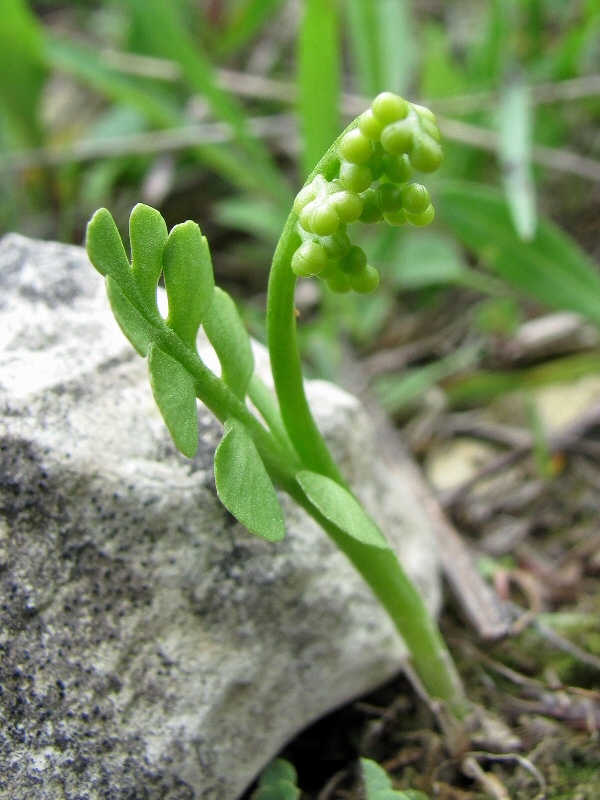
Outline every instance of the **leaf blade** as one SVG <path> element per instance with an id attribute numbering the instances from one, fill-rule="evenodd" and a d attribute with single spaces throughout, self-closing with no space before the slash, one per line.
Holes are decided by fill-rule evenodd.
<path id="1" fill-rule="evenodd" d="M 216 450 L 214 465 L 216 487 L 219 498 L 227 510 L 249 531 L 271 542 L 277 542 L 285 537 L 285 523 L 282 510 L 273 485 L 254 443 L 242 424 L 230 419 L 225 425 L 224 435 Z"/>
<path id="2" fill-rule="evenodd" d="M 163 267 L 169 307 L 167 323 L 190 348 L 196 349 L 196 339 L 200 325 L 211 304 L 215 284 L 211 258 L 207 240 L 201 233 L 197 224 L 191 221 L 174 226 L 170 233 L 163 251 Z"/>
<path id="3" fill-rule="evenodd" d="M 191 459 L 196 454 L 199 439 L 198 428 L 198 417 L 194 379 L 180 363 L 176 361 L 154 344 L 150 344 L 148 362 L 151 388 L 158 407 L 175 444 L 181 453 Z"/>
<path id="4" fill-rule="evenodd" d="M 113 313 L 117 322 L 123 333 L 141 357 L 147 356 L 149 347 L 154 337 L 154 332 L 151 325 L 147 321 L 126 297 L 119 285 L 111 276 L 106 276 L 106 290 Z"/>
<path id="5" fill-rule="evenodd" d="M 132 259 L 131 266 L 132 272 L 142 299 L 147 306 L 153 310 L 156 306 L 156 294 L 158 282 L 163 268 L 162 257 L 168 234 L 165 221 L 158 211 L 146 205 L 138 203 L 132 211 L 129 224 Z"/>
<path id="6" fill-rule="evenodd" d="M 120 284 L 124 280 L 126 284 L 129 280 L 130 266 L 120 234 L 112 216 L 106 208 L 100 208 L 95 212 L 87 226 L 86 237 L 86 247 L 89 258 L 96 270 L 103 276 L 111 276 Z"/>
<path id="7" fill-rule="evenodd" d="M 384 536 L 359 503 L 348 491 L 331 479 L 323 475 L 307 470 L 302 470 L 295 477 L 312 505 L 331 522 L 352 538 L 364 544 L 383 549 L 391 549 Z"/>
<path id="8" fill-rule="evenodd" d="M 413 790 L 403 791 L 393 789 L 392 781 L 387 773 L 381 766 L 371 759 L 361 758 L 360 761 L 361 770 L 365 792 L 366 800 L 427 800 L 427 796 L 423 792 Z"/>
<path id="9" fill-rule="evenodd" d="M 243 399 L 246 395 L 254 369 L 254 359 L 248 334 L 233 300 L 230 295 L 218 287 L 215 287 L 211 304 L 203 321 L 204 330 L 220 361 L 222 373 L 221 377 L 237 396 Z"/>
<path id="10" fill-rule="evenodd" d="M 374 761 L 370 759 L 362 758 L 360 760 L 361 770 L 367 798 L 374 797 L 378 791 L 391 789 L 392 785 L 391 781 L 386 771 Z"/>

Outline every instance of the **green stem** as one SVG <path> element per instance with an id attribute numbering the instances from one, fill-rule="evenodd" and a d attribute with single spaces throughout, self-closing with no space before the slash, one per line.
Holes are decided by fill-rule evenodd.
<path id="1" fill-rule="evenodd" d="M 262 416 L 268 427 L 278 441 L 290 451 L 295 457 L 295 450 L 289 438 L 281 417 L 280 409 L 272 392 L 255 372 L 251 379 L 248 390 L 248 397 Z"/>
<path id="2" fill-rule="evenodd" d="M 293 211 L 287 222 L 274 258 L 269 284 L 267 311 L 267 329 L 272 372 L 283 421 L 290 439 L 307 468 L 321 473 L 339 482 L 345 483 L 336 465 L 331 457 L 325 442 L 317 427 L 309 407 L 304 388 L 299 351 L 297 343 L 294 298 L 296 279 L 290 267 L 291 257 L 300 244 L 300 239 L 295 230 L 296 216 Z"/>
<path id="3" fill-rule="evenodd" d="M 311 413 L 305 393 L 296 330 L 296 318 L 294 300 L 296 277 L 291 269 L 291 258 L 302 242 L 295 228 L 299 217 L 292 210 L 285 225 L 273 258 L 269 281 L 267 301 L 267 333 L 272 373 L 282 417 L 290 439 L 307 467 L 321 473 L 346 486 L 345 481 L 330 453 Z M 330 178 L 335 175 L 339 165 L 339 142 L 345 133 L 356 126 L 355 120 L 338 138 L 308 178 L 305 185 L 309 184 L 318 172 Z"/>
<path id="4" fill-rule="evenodd" d="M 385 608 L 408 648 L 420 678 L 431 696 L 443 700 L 458 718 L 464 716 L 466 703 L 460 679 L 438 628 L 429 614 L 419 593 L 407 576 L 394 553 L 365 545 L 348 536 L 318 512 L 306 497 L 295 480 L 284 488 L 318 522 L 350 560 Z M 292 211 L 286 223 L 274 256 L 269 282 L 267 306 L 267 333 L 272 372 L 283 421 L 290 439 L 307 468 L 327 476 L 347 488 L 346 482 L 333 459 L 312 415 L 305 393 L 298 342 L 294 297 L 296 278 L 291 268 L 291 258 L 301 242 L 296 229 L 298 216 Z M 345 130 L 317 166 L 306 183 L 310 183 L 318 172 L 328 179 L 334 178 L 339 164 L 339 143 Z M 356 126 L 354 121 L 346 131 Z"/>
<path id="5" fill-rule="evenodd" d="M 345 534 L 329 521 L 307 508 L 309 512 L 321 525 L 338 547 L 348 558 L 367 583 L 389 615 L 405 643 L 417 673 L 430 697 L 443 701 L 458 719 L 463 718 L 467 710 L 467 703 L 461 681 L 450 654 L 435 622 L 429 613 L 421 596 L 407 575 L 394 552 L 390 550 L 384 550 L 363 544 Z M 302 504 L 296 496 L 296 501 Z"/>
<path id="6" fill-rule="evenodd" d="M 153 325 L 156 344 L 186 368 L 195 380 L 196 397 L 223 423 L 232 417 L 240 421 L 251 435 L 263 458 L 277 475 L 277 480 L 285 490 L 295 479 L 295 474 L 305 467 L 289 446 L 282 443 L 269 431 L 265 428 L 257 418 L 231 389 L 205 365 L 198 355 L 187 347 L 178 336 L 165 325 L 148 320 Z M 139 308 L 140 313 L 146 316 L 145 309 Z"/>

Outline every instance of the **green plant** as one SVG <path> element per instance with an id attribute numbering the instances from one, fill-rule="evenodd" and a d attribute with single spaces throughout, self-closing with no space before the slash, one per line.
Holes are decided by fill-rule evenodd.
<path id="1" fill-rule="evenodd" d="M 292 764 L 283 759 L 279 758 L 270 763 L 262 772 L 258 782 L 258 786 L 252 795 L 252 800 L 298 800 L 301 793 L 297 786 L 297 774 Z"/>
<path id="2" fill-rule="evenodd" d="M 352 122 L 325 154 L 297 197 L 274 255 L 268 293 L 267 324 L 271 364 L 278 404 L 254 374 L 250 341 L 230 296 L 215 286 L 208 244 L 195 223 L 188 221 L 168 231 L 160 213 L 144 205 L 135 206 L 130 218 L 131 266 L 112 217 L 106 209 L 99 210 L 88 225 L 87 246 L 91 262 L 106 279 L 108 295 L 117 321 L 137 351 L 148 359 L 153 394 L 178 449 L 190 458 L 198 446 L 197 397 L 224 424 L 224 434 L 214 456 L 217 493 L 228 510 L 250 531 L 271 541 L 279 541 L 285 534 L 284 519 L 273 484 L 288 492 L 323 528 L 364 577 L 404 638 L 425 689 L 459 716 L 466 710 L 461 684 L 440 633 L 380 529 L 354 497 L 317 428 L 306 399 L 296 336 L 294 293 L 297 276 L 318 275 L 336 292 L 375 290 L 379 278 L 361 248 L 351 244 L 346 225 L 355 221 L 424 225 L 434 214 L 425 187 L 408 181 L 416 168 L 430 173 L 442 162 L 439 134 L 432 113 L 388 92 L 377 96 L 368 111 Z M 221 378 L 202 362 L 195 344 L 201 324 L 221 361 Z M 157 307 L 157 284 L 163 272 L 169 308 L 166 320 Z M 263 417 L 262 422 L 246 406 L 248 396 Z"/>
<path id="3" fill-rule="evenodd" d="M 272 762 L 264 769 L 259 778 L 257 787 L 252 794 L 252 800 L 298 800 L 301 794 L 297 786 L 297 772 L 291 763 L 284 759 L 278 758 Z M 381 766 L 371 759 L 360 758 L 361 775 L 366 800 L 429 800 L 423 792 L 416 790 L 395 790 L 388 774 Z"/>
<path id="4" fill-rule="evenodd" d="M 366 800 L 427 800 L 427 796 L 423 792 L 415 790 L 410 790 L 402 791 L 393 789 L 391 780 L 385 770 L 374 761 L 364 758 L 360 760 L 362 777 L 365 790 Z"/>

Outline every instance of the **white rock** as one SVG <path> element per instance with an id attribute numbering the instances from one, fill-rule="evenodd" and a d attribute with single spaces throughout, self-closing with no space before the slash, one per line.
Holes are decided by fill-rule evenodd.
<path id="1" fill-rule="evenodd" d="M 315 718 L 384 682 L 400 670 L 405 651 L 389 621 L 353 568 L 306 515 L 284 499 L 288 536 L 275 546 L 251 536 L 222 509 L 213 490 L 212 462 L 221 427 L 205 409 L 200 412 L 201 447 L 191 462 L 176 452 L 152 400 L 144 363 L 124 340 L 110 313 L 101 280 L 80 248 L 36 242 L 12 234 L 0 242 L 0 502 L 4 513 L 0 519 L 0 796 L 14 800 L 105 799 L 233 800 L 291 737 Z M 322 382 L 310 390 L 318 396 L 319 419 L 354 486 L 384 526 L 435 613 L 440 602 L 435 551 L 428 523 L 390 465 L 376 466 L 369 422 L 356 399 Z"/>
<path id="2" fill-rule="evenodd" d="M 558 383 L 540 387 L 532 391 L 535 406 L 541 418 L 545 432 L 549 434 L 556 433 L 572 424 L 600 402 L 600 379 L 599 375 L 591 374 L 566 383 Z"/>
<path id="3" fill-rule="evenodd" d="M 448 491 L 462 485 L 478 474 L 483 467 L 497 455 L 497 450 L 490 444 L 466 437 L 455 437 L 431 448 L 425 464 L 425 472 L 432 486 L 438 491 Z"/>

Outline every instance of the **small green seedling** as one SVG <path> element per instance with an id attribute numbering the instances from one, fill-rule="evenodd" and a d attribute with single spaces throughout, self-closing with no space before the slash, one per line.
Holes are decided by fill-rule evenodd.
<path id="1" fill-rule="evenodd" d="M 351 222 L 428 225 L 434 214 L 426 187 L 410 181 L 414 171 L 432 172 L 442 161 L 439 133 L 432 112 L 385 92 L 344 131 L 321 160 L 296 199 L 274 255 L 267 300 L 267 332 L 276 399 L 255 374 L 250 341 L 230 295 L 215 286 L 209 248 L 197 225 L 189 220 L 168 232 L 159 212 L 142 204 L 135 207 L 130 218 L 131 265 L 111 214 L 101 208 L 88 225 L 87 246 L 91 262 L 106 279 L 107 291 L 116 320 L 139 355 L 147 357 L 153 395 L 176 445 L 186 457 L 194 457 L 198 444 L 197 398 L 223 423 L 224 433 L 215 455 L 216 492 L 225 507 L 250 531 L 274 543 L 284 538 L 286 524 L 274 486 L 286 492 L 320 524 L 366 580 L 405 640 L 422 683 L 432 697 L 445 702 L 458 718 L 465 712 L 462 686 L 440 633 L 380 529 L 352 493 L 315 424 L 305 394 L 296 334 L 294 295 L 297 277 L 318 276 L 335 292 L 371 292 L 380 278 L 360 247 L 351 243 L 347 230 Z M 221 362 L 220 377 L 210 370 L 200 358 L 195 342 L 201 325 Z M 157 306 L 157 284 L 163 274 L 169 311 L 164 318 Z M 259 416 L 251 411 L 245 400 L 250 399 Z"/>
<path id="2" fill-rule="evenodd" d="M 292 764 L 283 759 L 277 759 L 266 767 L 260 776 L 256 790 L 252 794 L 251 800 L 299 800 L 301 792 L 297 785 L 297 774 Z"/>
<path id="3" fill-rule="evenodd" d="M 366 800 L 428 800 L 427 795 L 420 791 L 416 790 L 406 790 L 402 791 L 393 789 L 392 782 L 385 770 L 375 762 L 369 759 L 360 759 L 362 777 L 365 791 Z"/>

